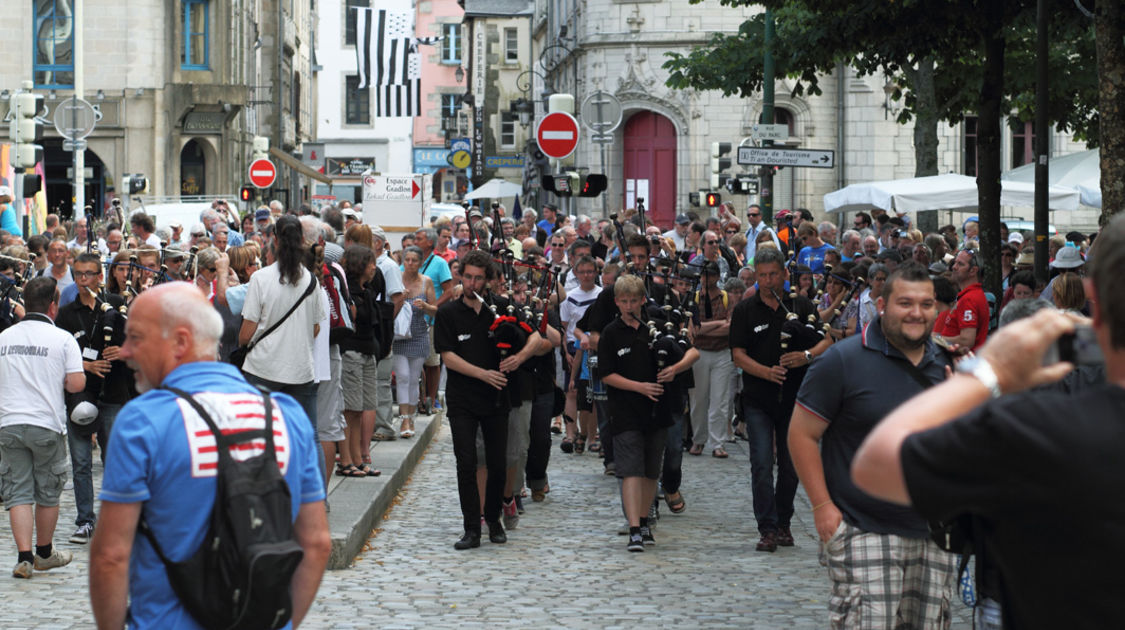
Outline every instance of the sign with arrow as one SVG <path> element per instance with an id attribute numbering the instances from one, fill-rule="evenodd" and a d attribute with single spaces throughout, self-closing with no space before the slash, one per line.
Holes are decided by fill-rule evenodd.
<path id="1" fill-rule="evenodd" d="M 828 150 L 779 148 L 773 147 L 752 147 L 742 146 L 738 148 L 737 163 L 743 165 L 783 166 L 794 167 L 834 168 L 834 151 Z"/>

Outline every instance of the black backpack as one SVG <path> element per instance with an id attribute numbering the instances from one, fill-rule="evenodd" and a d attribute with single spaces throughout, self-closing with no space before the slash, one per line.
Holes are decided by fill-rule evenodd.
<path id="1" fill-rule="evenodd" d="M 377 268 L 375 276 L 367 285 L 367 291 L 373 296 L 371 318 L 379 350 L 375 360 L 380 361 L 388 357 L 392 349 L 394 318 L 394 307 L 393 303 L 386 301 L 386 280 L 381 270 Z"/>
<path id="2" fill-rule="evenodd" d="M 224 435 L 204 409 L 189 393 L 167 386 L 168 390 L 188 401 L 206 423 L 215 438 L 219 458 L 216 481 L 216 494 L 207 533 L 201 546 L 184 562 L 172 562 L 165 555 L 143 516 L 139 527 L 165 565 L 168 578 L 181 603 L 201 626 L 218 629 L 277 629 L 289 622 L 293 612 L 290 591 L 291 579 L 303 557 L 303 550 L 294 537 L 290 491 L 277 462 L 272 424 L 271 398 L 263 394 L 265 428 Z M 241 462 L 233 459 L 229 450 L 230 446 L 265 437 L 266 452 Z"/>

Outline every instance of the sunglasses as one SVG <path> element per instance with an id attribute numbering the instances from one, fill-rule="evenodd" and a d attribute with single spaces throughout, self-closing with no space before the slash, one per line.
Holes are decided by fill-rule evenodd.
<path id="1" fill-rule="evenodd" d="M 757 217 L 762 215 L 759 213 L 748 213 L 748 216 L 751 217 Z"/>
<path id="2" fill-rule="evenodd" d="M 97 277 L 101 273 L 96 271 L 75 271 L 72 275 L 76 278 L 90 278 Z"/>
<path id="3" fill-rule="evenodd" d="M 724 232 L 727 234 L 731 234 L 731 235 L 739 233 L 738 232 L 738 230 L 725 230 Z"/>
<path id="4" fill-rule="evenodd" d="M 715 245 L 719 243 L 721 241 L 717 240 L 709 240 L 704 243 L 707 245 Z"/>
<path id="5" fill-rule="evenodd" d="M 215 273 L 217 270 L 217 268 L 213 266 L 205 268 L 205 271 L 212 273 Z"/>

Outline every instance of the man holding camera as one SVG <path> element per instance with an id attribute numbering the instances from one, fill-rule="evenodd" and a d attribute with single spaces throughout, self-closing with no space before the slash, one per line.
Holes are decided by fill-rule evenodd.
<path id="1" fill-rule="evenodd" d="M 947 521 L 968 513 L 981 523 L 974 529 L 997 572 L 1005 628 L 1105 628 L 1125 626 L 1125 609 L 1117 601 L 1125 583 L 1118 561 L 1125 556 L 1125 505 L 1119 499 L 1125 492 L 1125 475 L 1119 463 L 1125 428 L 1120 418 L 1125 402 L 1125 280 L 1119 270 L 1125 265 L 1125 217 L 1117 216 L 1099 235 L 1085 288 L 1093 306 L 1092 328 L 1105 359 L 1107 383 L 1071 395 L 1023 390 L 1060 379 L 1075 367 L 1067 361 L 1043 366 L 1046 350 L 1077 330 L 1075 319 L 1048 309 L 999 329 L 975 356 L 958 364 L 957 375 L 902 404 L 868 436 L 853 462 L 852 475 L 857 487 L 875 497 L 913 507 L 927 519 Z"/>

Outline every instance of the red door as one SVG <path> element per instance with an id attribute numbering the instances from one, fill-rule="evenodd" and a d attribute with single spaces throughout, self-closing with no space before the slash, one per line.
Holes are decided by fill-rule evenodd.
<path id="1" fill-rule="evenodd" d="M 636 198 L 643 198 L 647 215 L 664 229 L 668 229 L 673 225 L 676 211 L 676 154 L 677 144 L 675 128 L 669 119 L 651 111 L 642 111 L 631 116 L 625 123 L 624 140 L 624 166 L 625 194 L 623 202 L 625 208 L 635 207 Z"/>

